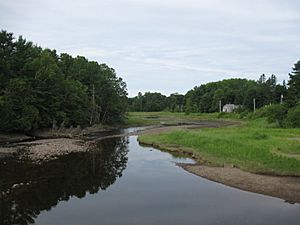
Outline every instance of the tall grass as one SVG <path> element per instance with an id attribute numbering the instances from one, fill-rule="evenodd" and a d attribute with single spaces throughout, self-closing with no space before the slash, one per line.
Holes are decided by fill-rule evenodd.
<path id="1" fill-rule="evenodd" d="M 300 154 L 300 129 L 284 129 L 271 127 L 262 119 L 249 122 L 245 126 L 239 127 L 211 128 L 207 128 L 199 130 L 177 130 L 172 132 L 155 135 L 144 135 L 139 138 L 141 142 L 149 144 L 155 144 L 167 148 L 175 145 L 181 148 L 185 148 L 204 159 L 219 165 L 234 165 L 245 170 L 258 173 L 264 173 L 282 175 L 300 175 L 300 162 L 299 158 Z"/>

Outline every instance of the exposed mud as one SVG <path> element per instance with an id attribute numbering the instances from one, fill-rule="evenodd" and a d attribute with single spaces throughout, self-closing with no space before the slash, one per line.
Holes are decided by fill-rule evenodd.
<path id="1" fill-rule="evenodd" d="M 243 171 L 237 168 L 223 167 L 214 167 L 196 164 L 197 165 L 185 164 L 180 164 L 181 167 L 188 171 L 192 173 L 210 180 L 224 184 L 233 187 L 248 191 L 266 195 L 283 199 L 288 202 L 293 203 L 300 203 L 300 177 L 286 177 L 263 175 L 255 174 Z"/>

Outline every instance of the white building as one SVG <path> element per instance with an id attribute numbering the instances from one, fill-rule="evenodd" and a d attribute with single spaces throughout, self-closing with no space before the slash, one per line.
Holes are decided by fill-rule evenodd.
<path id="1" fill-rule="evenodd" d="M 223 106 L 223 112 L 230 113 L 234 111 L 234 110 L 238 108 L 238 106 L 233 104 L 227 104 Z"/>

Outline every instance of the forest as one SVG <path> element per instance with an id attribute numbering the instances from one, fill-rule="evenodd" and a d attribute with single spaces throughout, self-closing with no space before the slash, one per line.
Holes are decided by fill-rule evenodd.
<path id="1" fill-rule="evenodd" d="M 30 131 L 41 128 L 64 127 L 79 126 L 84 127 L 99 123 L 112 123 L 122 121 L 126 112 L 127 98 L 126 84 L 121 78 L 117 76 L 114 69 L 105 64 L 98 64 L 97 62 L 88 60 L 82 56 L 73 57 L 65 53 L 58 55 L 55 50 L 44 49 L 23 38 L 22 36 L 16 39 L 13 34 L 6 31 L 1 31 L 0 36 L 0 130 L 5 131 Z"/>

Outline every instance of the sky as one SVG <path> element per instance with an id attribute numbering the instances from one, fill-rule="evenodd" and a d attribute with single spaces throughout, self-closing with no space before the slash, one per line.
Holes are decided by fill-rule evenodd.
<path id="1" fill-rule="evenodd" d="M 293 66 L 300 58 L 300 0 L 142 0 L 35 0 L 0 0 L 0 29 L 13 33 L 16 37 L 20 35 L 44 48 L 56 49 L 59 54 L 65 52 L 74 56 L 82 55 L 91 60 L 107 64 L 115 69 L 118 76 L 122 77 L 127 84 L 129 96 L 133 96 L 140 92 L 160 92 L 166 95 L 177 92 L 183 94 L 194 87 L 209 82 L 238 77 L 257 80 L 261 74 L 271 75 L 275 74 L 280 82 L 287 80 Z"/>

